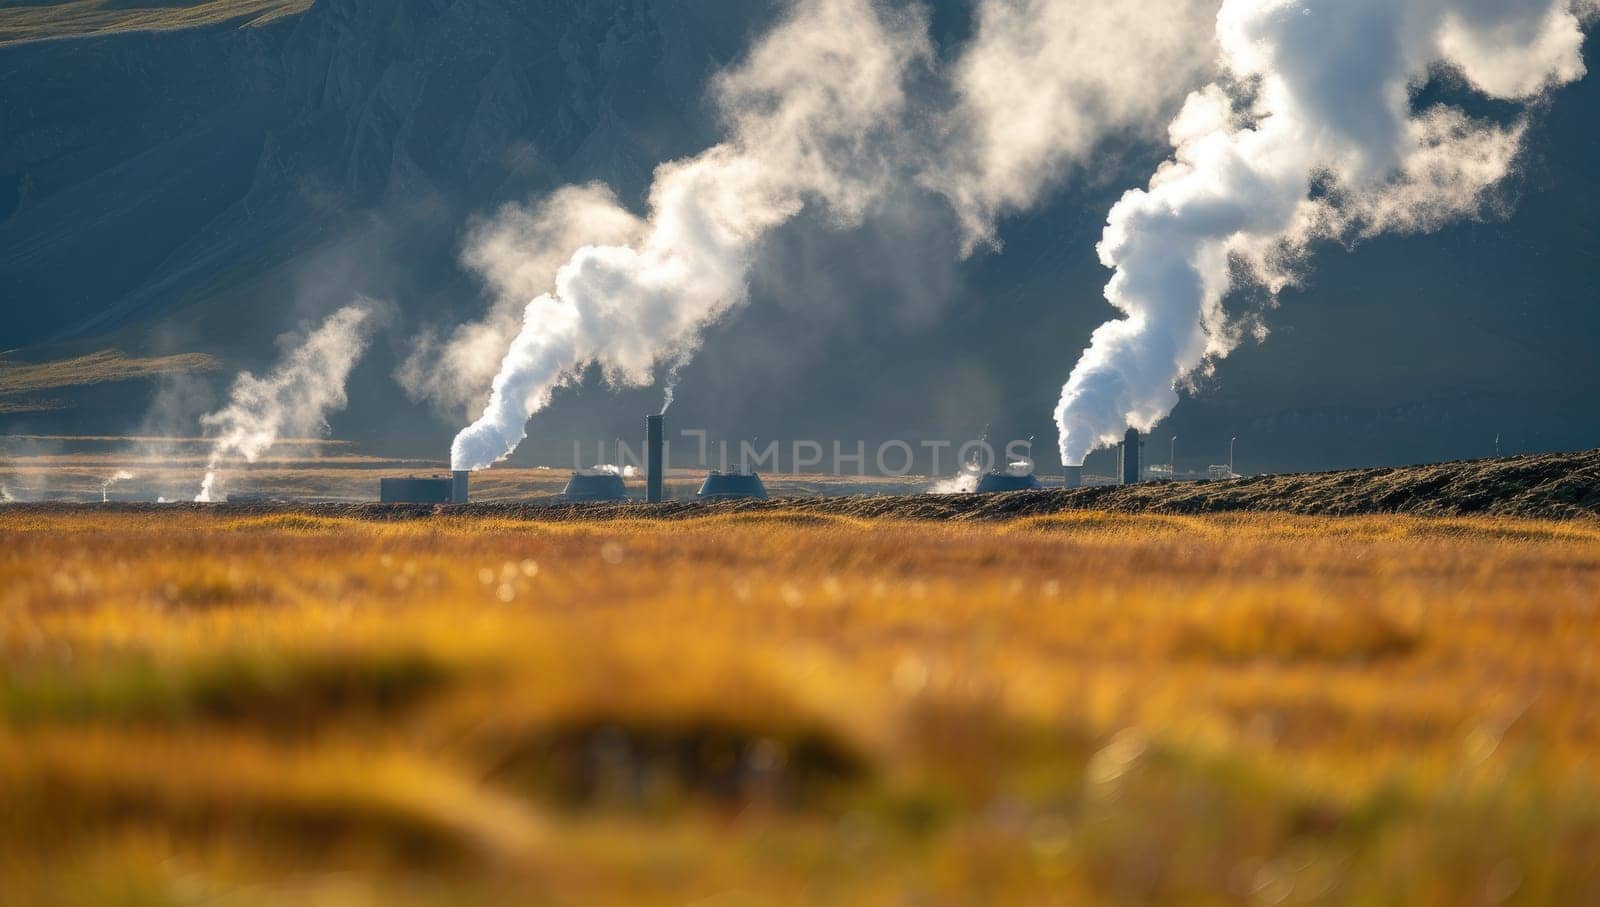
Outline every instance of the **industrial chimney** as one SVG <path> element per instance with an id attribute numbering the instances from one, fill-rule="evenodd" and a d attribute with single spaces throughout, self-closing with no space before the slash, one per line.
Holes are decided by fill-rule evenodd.
<path id="1" fill-rule="evenodd" d="M 1122 484 L 1128 485 L 1140 483 L 1140 448 L 1141 442 L 1139 432 L 1131 427 L 1127 432 L 1122 447 Z"/>
<path id="2" fill-rule="evenodd" d="M 451 475 L 452 479 L 451 486 L 451 502 L 455 504 L 466 504 L 469 500 L 469 482 L 470 472 L 465 470 L 454 470 Z"/>
<path id="3" fill-rule="evenodd" d="M 666 469 L 664 443 L 664 416 L 660 414 L 646 416 L 645 466 L 646 472 L 646 501 L 653 503 L 662 501 L 664 497 L 664 474 Z"/>

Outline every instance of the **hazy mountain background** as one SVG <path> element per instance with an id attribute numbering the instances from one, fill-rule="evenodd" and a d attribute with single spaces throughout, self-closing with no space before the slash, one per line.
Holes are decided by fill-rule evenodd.
<path id="1" fill-rule="evenodd" d="M 0 384 L 0 433 L 185 432 L 237 369 L 265 367 L 280 336 L 363 294 L 389 301 L 388 326 L 354 376 L 350 409 L 334 417 L 333 433 L 391 455 L 443 457 L 464 416 L 409 401 L 391 377 L 417 331 L 469 319 L 487 306 L 480 285 L 457 264 L 464 232 L 474 219 L 573 181 L 604 180 L 638 210 L 655 164 L 695 152 L 718 139 L 705 84 L 771 20 L 776 5 L 748 0 L 356 0 L 209 2 L 152 14 L 147 3 L 108 3 L 93 27 L 37 24 L 52 5 L 0 1 L 0 349 L 9 368 L 118 349 L 139 365 L 95 383 Z M 1306 469 L 1491 455 L 1497 434 L 1506 453 L 1600 446 L 1600 308 L 1596 304 L 1600 77 L 1590 77 L 1540 112 L 1506 218 L 1319 254 L 1306 288 L 1285 294 L 1266 343 L 1240 349 L 1151 438 L 1149 456 L 1163 462 L 1175 433 L 1180 469 L 1220 462 L 1237 434 L 1241 470 Z M 803 217 L 782 229 L 764 251 L 748 306 L 716 330 L 683 379 L 672 421 L 728 438 L 860 440 L 1038 436 L 1041 465 L 1054 468 L 1052 406 L 1091 329 L 1110 315 L 1094 250 L 1108 207 L 1128 187 L 1144 184 L 1164 147 L 1118 149 L 1036 213 L 1003 223 L 1004 250 L 960 262 L 953 217 L 933 196 L 903 196 L 859 230 L 839 234 Z M 660 391 L 615 392 L 592 380 L 537 417 L 517 461 L 570 464 L 573 439 L 635 438 Z M 938 4 L 934 30 L 949 52 L 968 30 L 965 2 Z"/>

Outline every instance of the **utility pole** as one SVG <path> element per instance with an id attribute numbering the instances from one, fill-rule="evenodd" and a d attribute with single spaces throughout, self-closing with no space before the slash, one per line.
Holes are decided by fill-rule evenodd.
<path id="1" fill-rule="evenodd" d="M 1175 446 L 1178 436 L 1174 435 L 1171 440 L 1169 452 L 1169 460 L 1170 478 L 1176 480 L 1177 475 L 1176 471 L 1175 452 Z"/>
<path id="2" fill-rule="evenodd" d="M 1234 454 L 1237 437 L 1235 436 L 1230 439 L 1229 458 L 1228 463 L 1230 476 L 1237 475 L 1234 465 Z"/>

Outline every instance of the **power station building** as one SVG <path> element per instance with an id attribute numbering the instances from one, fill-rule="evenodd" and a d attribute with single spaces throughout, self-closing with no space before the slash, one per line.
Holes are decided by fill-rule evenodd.
<path id="1" fill-rule="evenodd" d="M 628 491 L 621 475 L 610 471 L 592 472 L 579 471 L 572 474 L 562 496 L 566 502 L 618 502 L 628 500 Z"/>
<path id="2" fill-rule="evenodd" d="M 469 501 L 469 472 L 459 469 L 448 476 L 407 477 L 385 478 L 380 479 L 380 499 L 381 503 L 463 504 Z"/>
<path id="3" fill-rule="evenodd" d="M 697 499 L 704 501 L 714 501 L 752 499 L 764 500 L 768 498 L 768 492 L 760 476 L 755 473 L 725 472 L 713 471 L 707 476 L 697 494 Z"/>
<path id="4" fill-rule="evenodd" d="M 1008 471 L 994 470 L 982 475 L 975 489 L 975 493 L 986 494 L 1033 490 L 1038 490 L 1041 486 L 1034 473 L 1017 474 Z"/>

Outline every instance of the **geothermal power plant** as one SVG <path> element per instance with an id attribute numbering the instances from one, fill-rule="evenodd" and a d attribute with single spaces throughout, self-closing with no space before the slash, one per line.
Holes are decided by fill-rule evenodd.
<path id="1" fill-rule="evenodd" d="M 456 470 L 449 475 L 390 477 L 380 479 L 380 502 L 418 504 L 464 504 L 469 502 L 470 471 Z M 631 499 L 621 468 L 598 468 L 573 471 L 560 497 L 565 502 L 624 502 Z M 720 501 L 768 498 L 768 492 L 759 473 L 711 470 L 694 498 L 704 501 Z M 666 447 L 663 414 L 646 416 L 644 456 L 645 502 L 654 503 L 665 501 Z"/>
<path id="2" fill-rule="evenodd" d="M 380 478 L 379 498 L 381 503 L 410 504 L 465 504 L 470 502 L 470 471 L 456 469 L 448 474 Z M 624 470 L 614 465 L 573 471 L 559 497 L 560 501 L 578 503 L 620 503 L 633 500 Z M 698 501 L 767 500 L 770 494 L 761 476 L 753 471 L 709 469 L 693 498 Z M 666 500 L 667 451 L 664 414 L 646 416 L 643 455 L 643 502 L 658 503 Z M 979 494 L 995 494 L 1034 490 L 1046 487 L 1025 460 L 1008 469 L 995 469 L 978 476 L 971 492 Z M 1142 437 L 1137 430 L 1129 429 L 1117 450 L 1117 474 L 1112 481 L 1116 484 L 1136 484 L 1144 480 L 1141 470 Z M 1084 486 L 1084 466 L 1066 466 L 1063 487 L 1070 489 Z M 1103 485 L 1108 481 L 1103 475 L 1095 480 Z"/>
<path id="3" fill-rule="evenodd" d="M 567 503 L 661 503 L 670 499 L 667 482 L 668 448 L 664 415 L 646 415 L 641 470 L 611 464 L 573 470 L 559 491 L 545 483 L 521 497 L 528 502 Z M 1072 489 L 1087 486 L 1126 485 L 1175 477 L 1170 464 L 1148 464 L 1144 455 L 1145 437 L 1130 428 L 1112 451 L 1114 474 L 1087 475 L 1083 465 L 1068 465 L 1060 482 L 1041 480 L 1026 457 L 980 474 L 973 465 L 966 481 L 956 484 L 935 480 L 938 493 L 1006 494 L 1054 487 Z M 446 506 L 468 504 L 472 498 L 472 472 L 466 469 L 446 472 L 381 477 L 377 482 L 379 503 Z M 725 466 L 702 472 L 697 486 L 679 484 L 670 500 L 716 502 L 769 499 L 772 495 L 763 476 L 753 470 Z M 881 482 L 863 475 L 861 483 L 840 483 L 837 494 L 915 494 L 930 490 L 903 484 L 886 490 Z M 225 497 L 234 504 L 293 502 L 296 496 L 242 491 Z M 1188 476 L 1216 481 L 1236 479 L 1231 461 Z M 106 480 L 100 497 L 109 498 L 107 490 L 115 479 Z M 507 498 L 503 483 L 496 498 Z M 806 496 L 818 494 L 814 483 Z M 636 475 L 643 483 L 630 484 Z"/>

